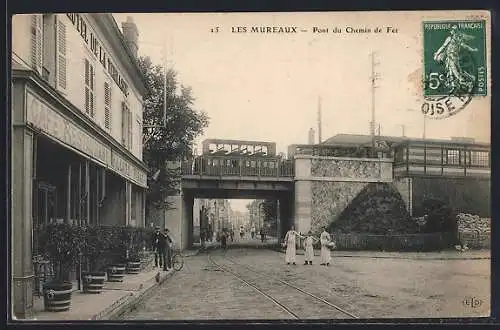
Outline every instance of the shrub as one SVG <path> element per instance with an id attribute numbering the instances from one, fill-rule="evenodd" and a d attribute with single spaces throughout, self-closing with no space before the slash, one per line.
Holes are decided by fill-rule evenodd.
<path id="1" fill-rule="evenodd" d="M 64 281 L 69 280 L 69 275 L 74 266 L 80 261 L 80 257 L 84 246 L 83 242 L 84 232 L 83 227 L 71 225 L 66 223 L 60 224 L 50 224 L 41 228 L 41 230 L 38 242 L 40 252 L 47 257 L 51 261 L 55 268 L 56 275 L 55 279 L 58 281 Z"/>

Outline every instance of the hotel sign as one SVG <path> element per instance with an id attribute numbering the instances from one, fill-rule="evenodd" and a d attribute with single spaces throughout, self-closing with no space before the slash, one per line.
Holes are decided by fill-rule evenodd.
<path id="1" fill-rule="evenodd" d="M 133 164 L 122 157 L 109 146 L 104 144 L 81 128 L 73 122 L 60 114 L 33 94 L 28 91 L 26 100 L 27 112 L 27 121 L 40 130 L 65 144 L 74 148 L 86 154 L 89 158 L 97 161 L 103 164 L 118 174 L 143 187 L 147 187 L 147 176 L 145 172 Z"/>
<path id="2" fill-rule="evenodd" d="M 87 24 L 84 19 L 82 14 L 70 13 L 65 14 L 69 19 L 85 43 L 90 46 L 90 49 L 92 53 L 99 61 L 108 72 L 119 88 L 125 96 L 129 96 L 129 88 L 127 83 L 123 77 L 119 73 L 111 58 L 105 50 L 102 44 L 94 33 L 87 28 Z"/>

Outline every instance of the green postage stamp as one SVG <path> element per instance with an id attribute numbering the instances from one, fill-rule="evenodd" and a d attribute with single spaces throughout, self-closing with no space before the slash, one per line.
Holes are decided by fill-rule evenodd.
<path id="1" fill-rule="evenodd" d="M 424 97 L 467 96 L 487 96 L 486 35 L 486 22 L 482 20 L 462 21 L 429 21 L 423 22 L 423 50 L 424 76 L 423 93 Z"/>

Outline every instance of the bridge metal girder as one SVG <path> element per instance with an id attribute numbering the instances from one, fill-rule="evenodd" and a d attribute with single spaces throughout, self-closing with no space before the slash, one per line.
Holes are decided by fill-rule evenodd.
<path id="1" fill-rule="evenodd" d="M 257 181 L 221 180 L 214 179 L 210 180 L 189 179 L 183 178 L 182 181 L 182 188 L 187 189 L 205 189 L 228 190 L 253 190 L 286 191 L 293 191 L 294 187 L 294 184 L 292 180 L 286 181 Z"/>
<path id="2" fill-rule="evenodd" d="M 284 200 L 290 197 L 284 192 L 268 190 L 250 190 L 222 189 L 217 190 L 215 189 L 183 189 L 183 193 L 202 199 L 275 199 Z"/>

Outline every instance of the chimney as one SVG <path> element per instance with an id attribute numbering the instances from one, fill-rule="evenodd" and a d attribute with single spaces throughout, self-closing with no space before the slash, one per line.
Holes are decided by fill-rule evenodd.
<path id="1" fill-rule="evenodd" d="M 122 26 L 123 34 L 124 38 L 134 57 L 137 58 L 138 48 L 138 35 L 139 35 L 137 27 L 132 17 L 128 16 L 126 22 L 122 22 Z"/>
<path id="2" fill-rule="evenodd" d="M 310 128 L 308 136 L 308 144 L 310 144 L 310 145 L 314 144 L 315 140 L 315 132 L 313 128 Z"/>

